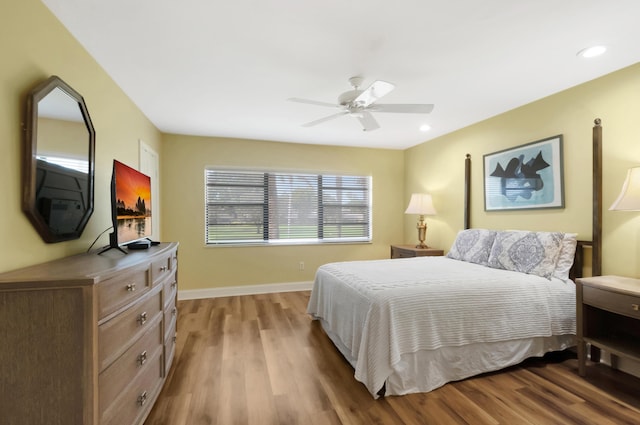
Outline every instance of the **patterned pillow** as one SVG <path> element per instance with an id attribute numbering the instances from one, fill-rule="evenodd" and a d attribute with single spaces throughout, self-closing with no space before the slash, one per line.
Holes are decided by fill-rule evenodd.
<path id="1" fill-rule="evenodd" d="M 501 231 L 496 236 L 495 241 L 492 247 L 488 262 L 489 267 L 514 271 L 541 276 L 550 279 L 553 275 L 562 245 L 564 234 L 559 232 Z"/>
<path id="2" fill-rule="evenodd" d="M 552 276 L 567 282 L 569 279 L 569 271 L 574 262 L 577 243 L 577 233 L 565 233 L 562 241 L 562 245 L 554 272 Z"/>
<path id="3" fill-rule="evenodd" d="M 497 232 L 493 230 L 481 229 L 467 229 L 459 232 L 446 257 L 454 259 L 483 265 L 487 265 L 492 246 Z"/>

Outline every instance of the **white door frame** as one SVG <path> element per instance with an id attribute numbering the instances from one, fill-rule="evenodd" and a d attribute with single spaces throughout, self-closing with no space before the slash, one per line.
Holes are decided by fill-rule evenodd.
<path id="1" fill-rule="evenodd" d="M 152 225 L 152 232 L 151 239 L 158 241 L 160 241 L 160 190 L 159 155 L 151 147 L 139 138 L 139 170 L 144 174 L 148 175 L 151 179 Z"/>

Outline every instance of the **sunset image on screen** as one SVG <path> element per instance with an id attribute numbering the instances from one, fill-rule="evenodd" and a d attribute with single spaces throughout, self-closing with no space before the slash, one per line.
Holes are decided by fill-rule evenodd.
<path id="1" fill-rule="evenodd" d="M 115 210 L 117 225 L 117 239 L 119 243 L 123 243 L 139 239 L 150 236 L 152 231 L 151 226 L 151 217 L 152 213 L 151 202 L 151 181 L 150 177 L 143 174 L 136 170 L 117 161 L 114 161 L 114 177 L 115 181 L 114 194 Z"/>
<path id="2" fill-rule="evenodd" d="M 116 186 L 117 214 L 118 218 L 133 217 L 145 217 L 151 215 L 151 201 L 150 203 L 151 191 L 150 178 L 147 176 L 121 163 L 115 162 L 116 172 Z"/>

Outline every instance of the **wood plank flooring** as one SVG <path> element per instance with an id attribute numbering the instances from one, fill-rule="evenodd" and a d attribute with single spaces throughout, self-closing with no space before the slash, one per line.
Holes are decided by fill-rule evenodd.
<path id="1" fill-rule="evenodd" d="M 577 376 L 577 362 L 573 353 L 562 353 L 528 361 L 506 370 L 448 384 L 429 393 L 373 399 L 362 384 L 353 379 L 353 370 L 331 343 L 317 322 L 311 321 L 306 312 L 309 291 L 285 293 L 179 301 L 178 334 L 175 360 L 165 386 L 145 425 L 291 425 L 450 424 L 492 425 L 587 424 L 612 425 L 640 423 L 640 380 L 602 365 L 589 365 L 586 379 Z"/>

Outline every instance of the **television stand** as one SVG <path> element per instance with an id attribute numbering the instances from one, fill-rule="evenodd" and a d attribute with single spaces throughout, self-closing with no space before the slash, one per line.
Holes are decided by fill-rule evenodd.
<path id="1" fill-rule="evenodd" d="M 110 240 L 110 244 L 97 253 L 99 255 L 113 248 L 118 250 L 124 254 L 129 254 L 121 247 L 125 247 L 129 250 L 143 250 L 148 249 L 153 246 L 156 246 L 160 244 L 160 242 L 151 240 L 150 238 L 146 238 L 128 243 L 121 246 L 118 244 L 116 231 L 109 235 Z"/>
<path id="2" fill-rule="evenodd" d="M 109 234 L 109 238 L 110 242 L 108 246 L 104 247 L 101 251 L 98 252 L 98 255 L 100 255 L 107 251 L 111 249 L 116 249 L 126 255 L 127 253 L 126 251 L 121 248 L 118 244 L 117 239 L 117 234 L 115 231 Z"/>

